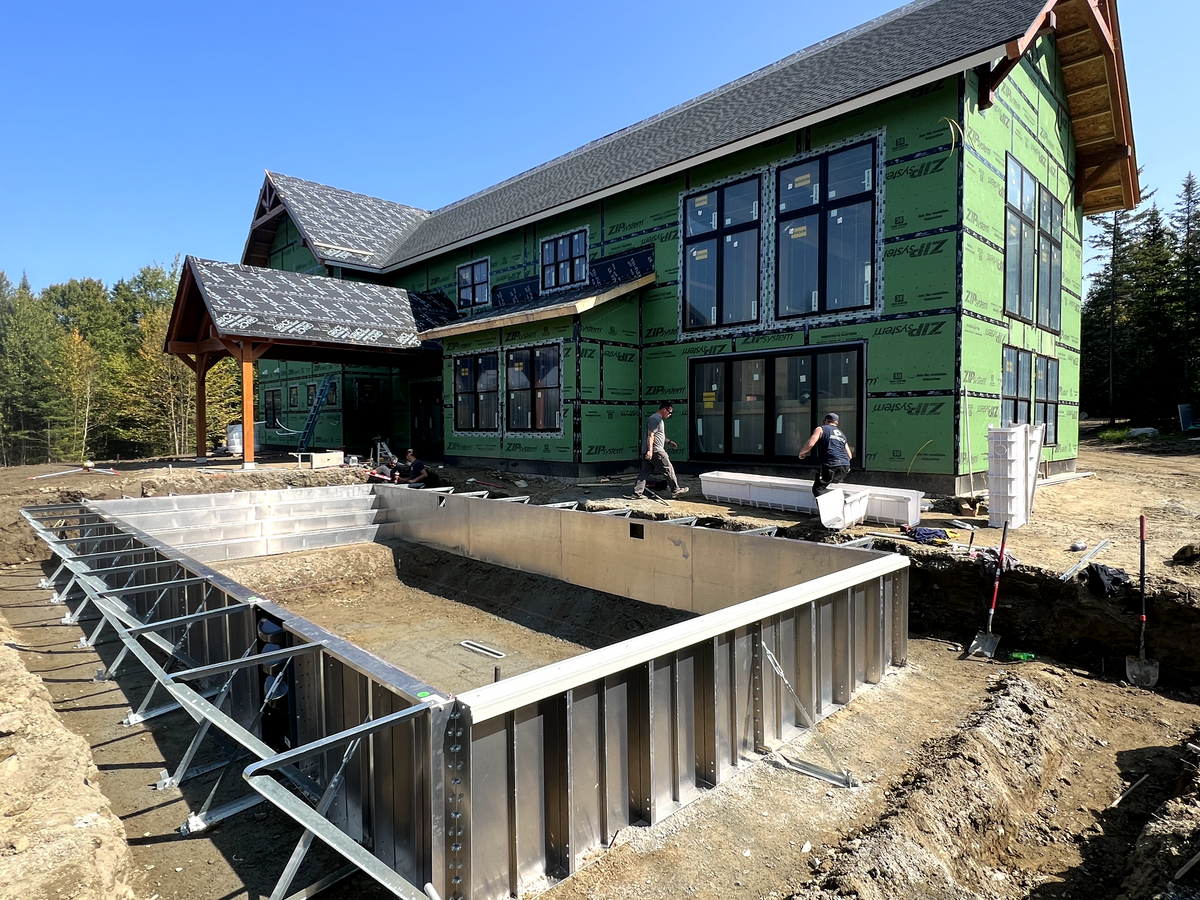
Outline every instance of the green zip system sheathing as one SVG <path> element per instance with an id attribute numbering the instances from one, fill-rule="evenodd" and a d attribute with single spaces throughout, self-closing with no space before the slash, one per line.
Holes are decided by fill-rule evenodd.
<path id="1" fill-rule="evenodd" d="M 399 272 L 389 279 L 398 286 L 456 296 L 457 267 L 486 258 L 491 288 L 539 278 L 541 241 L 584 228 L 591 261 L 653 246 L 656 284 L 578 315 L 447 337 L 443 342 L 444 451 L 449 456 L 521 463 L 636 465 L 644 418 L 665 398 L 677 403 L 669 436 L 679 444 L 676 460 L 689 459 L 690 367 L 695 359 L 816 348 L 859 352 L 862 363 L 862 408 L 839 401 L 839 413 L 859 421 L 857 461 L 869 472 L 931 477 L 948 486 L 985 470 L 987 425 L 1000 424 L 1003 348 L 1008 345 L 1059 361 L 1058 443 L 1046 449 L 1045 460 L 1067 464 L 1077 453 L 1079 308 L 1082 263 L 1080 213 L 1074 202 L 1074 148 L 1054 42 L 1043 38 L 999 86 L 995 106 L 980 112 L 975 74 L 943 78 L 891 99 L 451 252 Z M 764 214 L 760 228 L 760 323 L 702 333 L 681 331 L 680 208 L 685 194 L 754 175 L 761 177 L 764 210 L 772 205 L 779 166 L 865 140 L 876 140 L 875 305 L 868 310 L 774 320 L 774 213 Z M 1058 334 L 1004 314 L 1005 172 L 1009 152 L 1064 204 L 1062 326 Z M 555 431 L 523 433 L 504 429 L 506 351 L 554 343 L 560 346 L 561 426 Z M 474 352 L 497 352 L 502 428 L 494 433 L 454 431 L 454 358 Z M 392 380 L 393 403 L 404 404 L 405 386 Z M 407 433 L 407 421 L 396 411 L 396 433 Z"/>
<path id="2" fill-rule="evenodd" d="M 967 76 L 964 114 L 962 284 L 961 386 L 968 391 L 969 423 L 963 414 L 959 429 L 969 429 L 972 458 L 968 463 L 966 433 L 959 441 L 959 473 L 987 471 L 986 437 L 988 424 L 999 424 L 1003 349 L 1007 345 L 1059 361 L 1058 444 L 1047 447 L 1042 458 L 1050 462 L 1073 460 L 1078 453 L 1078 400 L 1080 324 L 1080 298 L 1082 290 L 1082 212 L 1075 202 L 1075 148 L 1063 80 L 1053 40 L 1043 37 L 999 86 L 994 106 L 984 111 L 978 108 L 979 85 L 973 72 Z M 1006 173 L 1010 154 L 1063 204 L 1061 333 L 1057 334 L 1004 314 Z"/>

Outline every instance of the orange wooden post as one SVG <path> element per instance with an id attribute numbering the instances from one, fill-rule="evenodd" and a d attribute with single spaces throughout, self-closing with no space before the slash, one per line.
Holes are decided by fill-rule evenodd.
<path id="1" fill-rule="evenodd" d="M 196 377 L 196 462 L 205 462 L 207 454 L 206 417 L 206 375 L 209 367 L 208 360 L 208 354 L 197 354 L 195 371 Z"/>
<path id="2" fill-rule="evenodd" d="M 243 469 L 255 469 L 254 454 L 254 393 L 253 376 L 254 358 L 252 342 L 244 341 L 241 345 L 242 392 L 243 465 Z"/>

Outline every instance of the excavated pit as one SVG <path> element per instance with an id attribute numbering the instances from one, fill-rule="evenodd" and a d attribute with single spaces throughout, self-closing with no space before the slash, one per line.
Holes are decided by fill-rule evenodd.
<path id="1" fill-rule="evenodd" d="M 510 677 L 691 618 L 694 614 L 579 587 L 534 574 L 516 571 L 398 540 L 216 563 L 213 567 L 283 606 L 448 693 L 457 694 L 495 681 L 497 666 L 502 677 Z M 504 653 L 504 658 L 494 658 L 460 646 L 467 640 Z"/>

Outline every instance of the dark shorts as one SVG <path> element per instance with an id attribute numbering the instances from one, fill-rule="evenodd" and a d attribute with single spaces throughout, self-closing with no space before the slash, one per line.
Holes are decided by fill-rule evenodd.
<path id="1" fill-rule="evenodd" d="M 822 495 L 830 489 L 831 485 L 843 483 L 850 471 L 850 466 L 831 466 L 821 465 L 818 473 L 813 483 L 812 492 L 814 497 Z"/>

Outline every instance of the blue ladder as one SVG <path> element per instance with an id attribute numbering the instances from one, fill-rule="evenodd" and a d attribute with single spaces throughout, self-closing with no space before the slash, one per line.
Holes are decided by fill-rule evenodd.
<path id="1" fill-rule="evenodd" d="M 334 374 L 325 374 L 318 389 L 314 403 L 310 411 L 303 431 L 299 440 L 298 452 L 306 452 L 312 440 L 320 414 L 327 397 L 330 386 L 334 379 Z"/>

